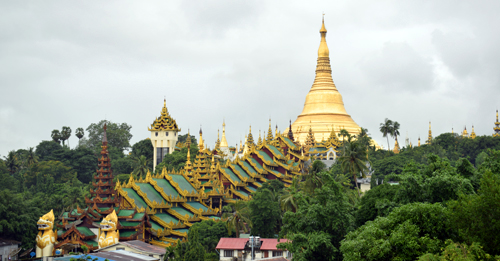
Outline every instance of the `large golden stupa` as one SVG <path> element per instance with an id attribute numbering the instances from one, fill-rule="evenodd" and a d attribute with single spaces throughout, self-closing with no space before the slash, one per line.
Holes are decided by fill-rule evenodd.
<path id="1" fill-rule="evenodd" d="M 296 140 L 303 144 L 311 127 L 316 141 L 320 141 L 324 138 L 328 138 L 333 128 L 337 132 L 341 129 L 346 129 L 350 134 L 354 135 L 360 133 L 360 128 L 346 111 L 344 105 L 342 97 L 335 85 L 332 79 L 331 69 L 329 55 L 329 50 L 326 41 L 326 35 L 327 31 L 325 27 L 323 18 L 322 26 L 320 30 L 321 38 L 318 55 L 315 80 L 306 98 L 303 110 L 292 125 L 292 130 Z"/>

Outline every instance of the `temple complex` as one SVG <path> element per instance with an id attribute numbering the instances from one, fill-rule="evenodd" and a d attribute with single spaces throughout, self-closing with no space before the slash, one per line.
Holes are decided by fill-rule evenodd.
<path id="1" fill-rule="evenodd" d="M 333 125 L 336 130 L 345 129 L 352 135 L 360 133 L 360 126 L 354 122 L 350 115 L 346 113 L 342 97 L 335 85 L 332 78 L 328 47 L 326 41 L 326 35 L 327 31 L 325 27 L 323 18 L 322 26 L 320 30 L 321 38 L 320 45 L 318 51 L 318 55 L 315 80 L 309 92 L 306 97 L 303 110 L 292 125 L 294 133 L 295 140 L 302 144 L 304 144 L 310 136 L 310 132 L 314 133 L 315 141 L 320 142 L 322 137 L 328 136 L 330 132 L 329 128 Z"/>

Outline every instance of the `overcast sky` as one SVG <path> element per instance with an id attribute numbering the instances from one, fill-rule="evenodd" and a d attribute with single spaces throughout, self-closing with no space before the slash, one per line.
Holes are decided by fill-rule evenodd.
<path id="1" fill-rule="evenodd" d="M 388 144 L 377 129 L 384 118 L 399 121 L 403 140 L 407 133 L 415 145 L 419 136 L 426 140 L 429 120 L 435 136 L 453 129 L 457 132 L 474 125 L 477 135 L 492 135 L 496 109 L 500 106 L 500 15 L 500 1 L 233 1 L 0 1 L 0 155 L 4 156 L 11 150 L 34 147 L 42 140 L 51 140 L 51 131 L 66 126 L 72 127 L 71 148 L 78 144 L 74 132 L 79 126 L 84 128 L 105 118 L 114 122 L 126 122 L 132 126 L 132 144 L 150 136 L 147 128 L 160 113 L 165 96 L 169 111 L 184 133 L 189 129 L 196 134 L 202 124 L 205 141 L 213 148 L 217 132 L 225 118 L 228 143 L 234 145 L 244 138 L 250 124 L 255 138 L 260 130 L 267 131 L 269 116 L 282 132 L 301 113 L 306 96 L 314 80 L 318 46 L 320 41 L 321 15 L 324 11 L 333 79 L 344 100 L 346 110 L 359 125 L 368 129 L 372 137 L 385 148 Z"/>

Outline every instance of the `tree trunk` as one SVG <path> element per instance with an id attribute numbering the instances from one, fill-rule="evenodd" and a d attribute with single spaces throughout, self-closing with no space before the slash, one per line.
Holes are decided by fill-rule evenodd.
<path id="1" fill-rule="evenodd" d="M 354 179 L 357 189 L 359 197 L 361 197 L 360 190 L 359 186 L 357 182 L 357 175 L 355 174 L 353 175 Z"/>
<path id="2" fill-rule="evenodd" d="M 388 144 L 388 149 L 386 150 L 390 150 L 389 139 L 388 141 L 388 136 L 386 136 Z"/>

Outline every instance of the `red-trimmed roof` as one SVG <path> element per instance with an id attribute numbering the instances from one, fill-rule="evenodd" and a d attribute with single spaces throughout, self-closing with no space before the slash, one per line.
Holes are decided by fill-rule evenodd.
<path id="1" fill-rule="evenodd" d="M 246 241 L 247 243 L 249 239 L 247 238 L 221 238 L 217 246 L 216 245 L 216 249 L 224 249 L 239 250 L 243 250 L 245 247 Z"/>
<path id="2" fill-rule="evenodd" d="M 280 242 L 278 242 L 278 239 L 266 239 L 262 238 L 259 240 L 263 241 L 261 246 L 260 249 L 261 250 L 278 250 L 276 246 L 280 243 L 283 243 L 290 242 L 286 239 L 280 239 Z"/>

